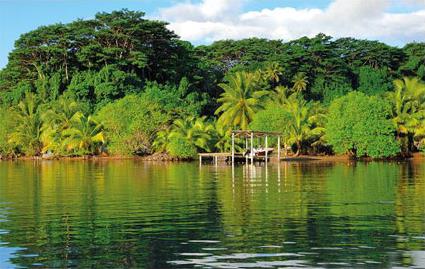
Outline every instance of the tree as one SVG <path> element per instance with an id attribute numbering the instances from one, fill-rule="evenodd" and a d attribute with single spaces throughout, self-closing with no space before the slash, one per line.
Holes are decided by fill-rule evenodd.
<path id="1" fill-rule="evenodd" d="M 43 152 L 51 151 L 53 153 L 60 155 L 66 153 L 62 146 L 63 132 L 72 126 L 72 120 L 75 114 L 79 112 L 82 113 L 88 113 L 88 106 L 83 103 L 76 101 L 74 97 L 67 95 L 62 95 L 59 99 L 51 103 L 44 107 L 44 112 L 41 113 L 42 124 L 41 135 L 41 139 L 43 143 Z"/>
<path id="2" fill-rule="evenodd" d="M 281 105 L 283 105 L 287 99 L 290 92 L 288 88 L 285 86 L 276 86 L 269 94 L 269 101 L 274 104 Z"/>
<path id="3" fill-rule="evenodd" d="M 144 95 L 136 95 L 132 94 L 125 97 L 112 103 L 108 104 L 99 110 L 96 114 L 96 118 L 103 123 L 105 135 L 107 142 L 108 151 L 112 154 L 117 155 L 143 155 L 152 153 L 152 144 L 158 131 L 167 128 L 168 123 L 172 120 L 171 116 L 166 112 L 161 104 L 154 101 Z"/>
<path id="4" fill-rule="evenodd" d="M 317 123 L 320 123 L 320 118 L 324 116 L 322 112 L 315 103 L 311 102 L 305 100 L 298 91 L 290 96 L 284 103 L 283 107 L 289 115 L 287 131 L 288 135 L 288 143 L 295 144 L 297 150 L 295 154 L 297 156 L 301 153 L 303 141 L 304 142 L 314 137 L 316 137 L 318 140 L 322 134 L 323 128 Z"/>
<path id="5" fill-rule="evenodd" d="M 16 123 L 10 115 L 10 111 L 9 109 L 0 107 L 0 159 L 3 157 L 7 157 L 13 155 L 14 152 L 13 147 L 9 142 L 9 138 L 11 133 L 15 128 Z"/>
<path id="6" fill-rule="evenodd" d="M 401 73 L 406 76 L 410 76 L 417 77 L 422 80 L 425 80 L 425 42 L 419 43 L 413 42 L 415 43 L 410 43 L 405 46 L 403 50 L 407 57 L 406 61 L 403 64 L 400 68 Z"/>
<path id="7" fill-rule="evenodd" d="M 14 147 L 18 148 L 18 151 L 28 156 L 36 156 L 40 154 L 42 149 L 41 135 L 41 131 L 42 123 L 39 109 L 40 101 L 35 94 L 31 93 L 27 93 L 22 101 L 17 105 L 16 109 L 12 112 L 16 122 L 16 127 L 10 135 L 9 143 L 11 143 Z"/>
<path id="8" fill-rule="evenodd" d="M 215 131 L 215 129 L 213 125 L 207 121 L 205 116 L 197 118 L 193 117 L 175 120 L 172 126 L 171 131 L 169 134 L 169 140 L 172 141 L 175 139 L 183 139 L 185 140 L 199 150 L 203 150 L 207 151 L 211 150 L 211 144 Z"/>
<path id="9" fill-rule="evenodd" d="M 298 92 L 302 92 L 306 90 L 308 82 L 307 77 L 304 73 L 300 72 L 294 76 L 294 77 L 292 81 L 293 83 L 293 88 L 292 86 L 293 91 Z"/>
<path id="10" fill-rule="evenodd" d="M 229 125 L 233 127 L 239 127 L 244 130 L 246 130 L 256 112 L 261 109 L 264 105 L 265 98 L 268 93 L 267 91 L 256 89 L 255 84 L 258 80 L 257 74 L 242 72 L 236 72 L 238 73 L 232 74 L 227 77 L 228 83 L 222 83 L 218 85 L 225 91 L 218 100 L 222 105 L 215 112 L 216 115 L 221 114 L 218 121 L 223 125 Z"/>
<path id="11" fill-rule="evenodd" d="M 282 76 L 283 72 L 283 68 L 276 62 L 271 62 L 273 63 L 268 63 L 265 67 L 265 69 L 261 69 L 260 72 L 261 76 L 268 80 L 273 84 L 279 83 L 280 81 L 280 76 Z"/>
<path id="12" fill-rule="evenodd" d="M 249 124 L 250 129 L 258 131 L 275 132 L 281 132 L 283 140 L 283 144 L 287 145 L 289 143 L 290 135 L 291 122 L 293 118 L 290 112 L 283 106 L 279 104 L 268 104 L 264 110 L 260 111 L 255 115 L 253 121 Z M 272 138 L 269 143 L 272 145 L 276 143 L 276 139 Z"/>
<path id="13" fill-rule="evenodd" d="M 329 109 L 328 120 L 326 126 L 326 139 L 332 146 L 334 151 L 339 154 L 349 153 L 351 156 L 358 157 L 368 156 L 374 158 L 392 157 L 399 153 L 400 150 L 399 145 L 394 136 L 395 129 L 391 121 L 391 106 L 386 100 L 373 96 L 368 96 L 362 93 L 356 92 L 352 92 L 345 96 L 339 98 L 332 102 Z"/>
<path id="14" fill-rule="evenodd" d="M 396 127 L 397 137 L 401 143 L 403 153 L 408 155 L 413 149 L 415 137 L 422 136 L 420 129 L 422 129 L 423 123 L 425 119 L 425 84 L 416 78 L 411 78 L 405 77 L 401 80 L 394 80 L 394 91 L 387 93 L 387 98 L 392 105 L 392 121 Z"/>
<path id="15" fill-rule="evenodd" d="M 380 69 L 375 69 L 367 66 L 359 68 L 359 86 L 357 90 L 364 93 L 369 95 L 373 95 L 382 94 L 388 91 L 391 87 L 391 78 L 388 73 L 388 71 L 382 68 Z"/>
<path id="16" fill-rule="evenodd" d="M 70 127 L 66 129 L 62 132 L 62 147 L 64 147 L 67 153 L 71 155 L 83 155 L 99 153 L 101 152 L 101 145 L 105 143 L 105 139 L 104 134 L 102 130 L 104 127 L 91 116 L 85 116 L 82 112 L 77 112 L 71 119 L 70 123 L 71 123 Z"/>

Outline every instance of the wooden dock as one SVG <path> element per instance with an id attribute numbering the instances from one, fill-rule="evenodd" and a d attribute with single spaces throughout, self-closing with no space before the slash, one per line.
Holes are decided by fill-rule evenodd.
<path id="1" fill-rule="evenodd" d="M 199 163 L 202 164 L 204 160 L 210 160 L 213 164 L 224 163 L 231 163 L 232 161 L 232 153 L 200 153 L 198 154 L 199 158 Z M 245 156 L 241 153 L 234 153 L 234 162 L 237 163 L 247 163 L 251 161 L 251 157 L 247 156 Z M 264 162 L 266 161 L 266 157 L 264 156 L 257 156 L 253 157 L 253 162 Z M 268 156 L 267 160 L 270 161 L 276 161 L 278 160 L 277 156 Z"/>

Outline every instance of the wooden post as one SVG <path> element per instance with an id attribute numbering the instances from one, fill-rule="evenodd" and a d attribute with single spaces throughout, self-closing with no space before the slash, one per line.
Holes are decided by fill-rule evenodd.
<path id="1" fill-rule="evenodd" d="M 248 162 L 248 155 L 249 157 L 248 153 L 247 155 L 249 147 L 248 143 L 248 139 L 249 138 L 245 137 L 245 163 L 247 166 Z"/>
<path id="2" fill-rule="evenodd" d="M 281 151 L 280 138 L 280 134 L 278 137 L 278 146 L 277 144 L 278 150 L 278 162 L 282 161 L 281 160 Z"/>
<path id="3" fill-rule="evenodd" d="M 201 167 L 202 163 L 202 155 L 199 155 L 199 164 Z"/>
<path id="4" fill-rule="evenodd" d="M 253 166 L 254 162 L 254 158 L 253 147 L 253 132 L 251 132 L 251 138 L 250 136 L 251 140 L 250 138 L 251 142 L 251 154 L 250 152 L 251 156 L 251 163 Z"/>
<path id="5" fill-rule="evenodd" d="M 232 133 L 232 165 L 234 165 L 235 157 L 234 159 L 235 155 L 235 135 L 233 131 Z"/>
<path id="6" fill-rule="evenodd" d="M 268 138 L 266 134 L 265 139 L 265 162 L 267 166 L 268 158 Z"/>

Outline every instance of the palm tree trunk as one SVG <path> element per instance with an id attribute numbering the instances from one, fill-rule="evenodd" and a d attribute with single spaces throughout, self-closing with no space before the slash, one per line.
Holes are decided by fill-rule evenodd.
<path id="1" fill-rule="evenodd" d="M 297 148 L 297 150 L 295 154 L 295 157 L 298 157 L 300 155 L 301 151 L 301 142 L 299 141 L 296 142 Z"/>

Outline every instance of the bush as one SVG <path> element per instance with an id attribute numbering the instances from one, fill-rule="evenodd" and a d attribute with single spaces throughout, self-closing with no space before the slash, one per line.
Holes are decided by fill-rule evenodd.
<path id="1" fill-rule="evenodd" d="M 154 136 L 158 130 L 170 121 L 170 117 L 161 111 L 161 107 L 157 104 L 149 101 L 139 95 L 129 95 L 119 100 L 109 104 L 102 108 L 97 114 L 97 118 L 103 123 L 108 143 L 108 151 L 114 155 L 143 155 L 151 153 L 151 146 Z"/>
<path id="2" fill-rule="evenodd" d="M 10 111 L 6 109 L 2 108 L 0 108 L 0 156 L 5 156 L 10 155 L 13 151 L 13 149 L 8 140 L 10 135 L 11 131 L 14 127 L 14 124 L 13 117 L 10 116 Z"/>
<path id="3" fill-rule="evenodd" d="M 250 123 L 249 128 L 256 131 L 275 132 L 281 132 L 285 138 L 288 136 L 290 126 L 291 116 L 283 107 L 276 105 L 268 105 L 265 110 L 263 110 L 255 114 L 252 122 Z M 269 141 L 269 145 L 275 145 L 277 142 L 277 138 L 271 137 Z"/>
<path id="4" fill-rule="evenodd" d="M 167 152 L 173 157 L 175 157 L 183 159 L 191 159 L 195 157 L 197 153 L 197 150 L 195 146 L 185 139 L 180 137 L 176 137 L 171 139 L 167 146 Z"/>
<path id="5" fill-rule="evenodd" d="M 363 157 L 368 156 L 375 158 L 390 157 L 396 155 L 401 150 L 395 138 L 395 128 L 390 120 L 391 108 L 387 101 L 374 96 L 368 96 L 362 93 L 356 92 L 352 92 L 345 96 L 337 99 L 330 104 L 328 119 L 326 126 L 326 139 L 332 145 L 335 152 L 342 154 L 347 152 L 355 156 Z"/>

